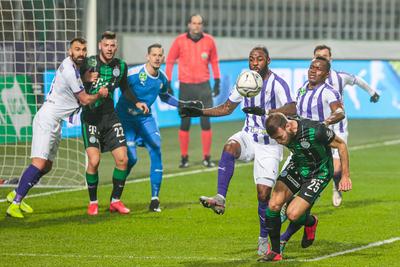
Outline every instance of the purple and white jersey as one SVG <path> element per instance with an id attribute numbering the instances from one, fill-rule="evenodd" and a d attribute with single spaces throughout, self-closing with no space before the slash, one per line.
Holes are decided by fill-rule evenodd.
<path id="1" fill-rule="evenodd" d="M 343 96 L 344 87 L 347 85 L 354 86 L 352 85 L 356 85 L 358 86 L 364 90 L 371 96 L 375 94 L 376 90 L 370 87 L 366 81 L 359 77 L 345 72 L 340 72 L 333 70 L 331 70 L 329 75 L 326 81 L 329 84 L 335 89 Z"/>
<path id="2" fill-rule="evenodd" d="M 51 88 L 48 96 L 45 103 L 39 111 L 44 112 L 52 118 L 57 120 L 66 119 L 79 109 L 80 105 L 76 95 L 80 93 L 84 88 L 80 75 L 79 70 L 74 63 L 70 57 L 66 57 L 60 65 L 52 82 Z"/>
<path id="3" fill-rule="evenodd" d="M 330 103 L 341 101 L 341 94 L 330 85 L 325 82 L 319 85 L 313 89 L 308 89 L 308 80 L 298 91 L 296 99 L 297 103 L 297 114 L 302 117 L 322 122 L 331 115 Z"/>
<path id="4" fill-rule="evenodd" d="M 376 90 L 370 87 L 366 81 L 359 77 L 345 72 L 340 72 L 333 70 L 331 70 L 329 75 L 326 81 L 328 83 L 341 94 L 343 102 L 344 91 L 344 87 L 347 85 L 353 86 L 356 85 L 364 90 L 371 96 L 375 94 Z M 336 134 L 347 134 L 347 115 L 344 119 L 334 125 L 333 128 Z"/>
<path id="5" fill-rule="evenodd" d="M 240 95 L 234 86 L 228 99 L 233 102 L 238 103 L 244 100 L 244 107 L 260 107 L 266 110 L 280 108 L 286 104 L 294 102 L 291 92 L 287 83 L 275 73 L 271 72 L 267 80 L 264 80 L 262 89 L 258 95 L 250 98 Z M 261 144 L 277 144 L 275 140 L 269 138 L 265 128 L 265 122 L 268 116 L 259 116 L 251 114 L 246 114 L 246 118 L 244 126 L 242 130 L 243 131 L 251 135 L 254 141 Z"/>

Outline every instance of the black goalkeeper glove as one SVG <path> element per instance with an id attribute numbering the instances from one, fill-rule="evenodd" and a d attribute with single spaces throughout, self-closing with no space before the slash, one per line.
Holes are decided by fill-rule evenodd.
<path id="1" fill-rule="evenodd" d="M 379 101 L 380 95 L 377 93 L 376 93 L 370 97 L 370 102 L 377 103 Z"/>
<path id="2" fill-rule="evenodd" d="M 179 114 L 181 118 L 192 117 L 199 117 L 203 115 L 203 113 L 202 109 L 196 107 L 184 106 L 180 108 L 179 109 Z"/>
<path id="3" fill-rule="evenodd" d="M 260 116 L 262 116 L 266 115 L 266 113 L 265 109 L 258 107 L 246 107 L 241 110 L 245 113 L 252 114 Z"/>
<path id="4" fill-rule="evenodd" d="M 220 93 L 220 79 L 215 79 L 214 81 L 214 85 L 212 95 L 214 97 L 218 96 Z"/>
<path id="5" fill-rule="evenodd" d="M 204 108 L 203 107 L 203 103 L 202 102 L 197 100 L 191 101 L 184 101 L 180 100 L 179 103 L 179 108 L 186 107 L 194 107 L 200 109 Z"/>

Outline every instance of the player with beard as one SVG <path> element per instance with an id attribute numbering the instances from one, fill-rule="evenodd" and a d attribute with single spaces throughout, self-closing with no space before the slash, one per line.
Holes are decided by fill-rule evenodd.
<path id="1" fill-rule="evenodd" d="M 284 114 L 280 113 L 273 113 L 268 118 L 265 125 L 267 133 L 280 144 L 284 145 L 293 153 L 290 161 L 279 175 L 266 211 L 266 223 L 271 243 L 271 250 L 265 255 L 257 260 L 262 262 L 267 261 L 278 261 L 282 260 L 280 245 L 280 236 L 281 224 L 280 211 L 283 205 L 295 195 L 294 199 L 288 204 L 287 211 L 287 215 L 289 220 L 309 227 L 309 232 L 303 235 L 302 246 L 305 247 L 315 240 L 313 238 L 310 242 L 308 235 L 315 235 L 315 231 L 317 223 L 316 217 L 308 213 L 315 201 L 333 177 L 333 167 L 332 148 L 338 149 L 342 166 L 342 175 L 339 185 L 339 191 L 347 191 L 352 189 L 352 185 L 349 174 L 348 150 L 345 142 L 323 123 L 307 119 L 302 119 L 288 120 Z"/>
<path id="2" fill-rule="evenodd" d="M 111 151 L 113 157 L 116 165 L 112 174 L 113 187 L 110 199 L 110 204 L 109 208 L 110 212 L 118 212 L 125 215 L 131 211 L 120 201 L 127 175 L 127 164 L 128 160 L 126 142 L 123 129 L 114 109 L 113 94 L 115 89 L 119 87 L 124 97 L 140 110 L 144 113 L 148 113 L 148 109 L 145 103 L 139 102 L 136 97 L 129 88 L 127 81 L 127 64 L 122 60 L 114 57 L 117 50 L 117 41 L 115 33 L 107 31 L 102 34 L 101 40 L 98 45 L 100 53 L 96 56 L 89 57 L 81 71 L 84 75 L 85 89 L 89 94 L 93 94 L 102 88 L 108 88 L 109 93 L 107 97 L 99 100 L 84 108 L 81 115 L 83 139 L 88 159 L 88 165 L 86 171 L 86 179 L 88 187 L 90 201 L 87 212 L 90 215 L 98 215 L 98 210 L 97 189 L 99 180 L 98 169 L 100 162 L 100 155 L 104 152 Z"/>
<path id="3" fill-rule="evenodd" d="M 265 225 L 265 212 L 268 205 L 271 190 L 275 183 L 278 173 L 279 164 L 282 159 L 283 150 L 282 146 L 268 136 L 264 126 L 269 113 L 278 111 L 288 115 L 296 115 L 296 105 L 291 95 L 289 87 L 283 79 L 269 69 L 270 59 L 267 48 L 263 46 L 256 46 L 250 51 L 249 58 L 249 68 L 259 73 L 263 79 L 263 87 L 261 91 L 257 96 L 249 98 L 241 96 L 234 86 L 227 101 L 219 106 L 208 109 L 198 109 L 189 107 L 185 107 L 180 110 L 181 116 L 186 117 L 204 116 L 213 117 L 230 115 L 243 100 L 244 104 L 244 112 L 257 106 L 261 110 L 259 115 L 246 114 L 245 124 L 241 131 L 238 132 L 229 138 L 224 146 L 218 168 L 218 178 L 217 195 L 210 197 L 200 196 L 200 202 L 207 208 L 211 208 L 216 214 L 223 214 L 225 210 L 225 201 L 230 181 L 233 175 L 236 160 L 250 161 L 254 160 L 253 176 L 257 191 L 259 223 L 260 223 L 260 231 L 258 243 L 258 254 L 261 255 L 267 253 L 268 240 L 268 232 Z"/>
<path id="4" fill-rule="evenodd" d="M 108 95 L 108 89 L 104 87 L 99 89 L 95 94 L 90 94 L 86 93 L 81 79 L 79 70 L 85 59 L 87 54 L 87 49 L 86 40 L 82 38 L 75 38 L 70 42 L 69 55 L 60 65 L 53 80 L 49 94 L 45 102 L 36 114 L 33 120 L 32 127 L 33 131 L 31 149 L 31 163 L 21 176 L 19 184 L 15 191 L 10 192 L 7 196 L 7 200 L 11 203 L 7 210 L 7 215 L 17 218 L 24 218 L 23 212 L 32 213 L 33 210 L 23 199 L 34 185 L 39 182 L 40 178 L 51 170 L 58 148 L 61 138 L 61 125 L 62 121 L 72 116 L 79 110 L 81 105 L 88 105 Z"/>

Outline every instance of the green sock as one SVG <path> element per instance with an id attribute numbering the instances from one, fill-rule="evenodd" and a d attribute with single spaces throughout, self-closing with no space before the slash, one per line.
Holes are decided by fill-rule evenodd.
<path id="1" fill-rule="evenodd" d="M 281 226 L 280 211 L 273 211 L 268 208 L 266 210 L 266 225 L 270 239 L 271 243 L 271 250 L 279 254 L 280 252 L 280 234 Z"/>

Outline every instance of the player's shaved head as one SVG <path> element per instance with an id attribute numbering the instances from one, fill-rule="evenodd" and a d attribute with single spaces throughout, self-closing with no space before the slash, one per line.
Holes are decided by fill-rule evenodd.
<path id="1" fill-rule="evenodd" d="M 260 45 L 255 47 L 250 51 L 250 55 L 253 51 L 258 50 L 262 51 L 265 54 L 266 58 L 269 58 L 269 52 L 266 46 L 265 46 Z"/>
<path id="2" fill-rule="evenodd" d="M 331 64 L 330 64 L 329 60 L 323 57 L 317 56 L 319 57 L 317 57 L 313 60 L 319 60 L 324 62 L 326 67 L 326 72 L 329 73 L 331 68 Z"/>

